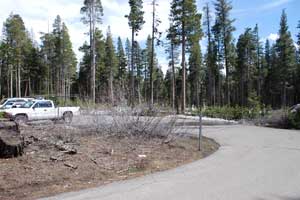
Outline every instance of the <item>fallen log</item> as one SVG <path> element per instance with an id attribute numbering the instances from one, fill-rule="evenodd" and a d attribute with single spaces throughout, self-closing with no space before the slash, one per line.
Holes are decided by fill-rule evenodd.
<path id="1" fill-rule="evenodd" d="M 77 150 L 74 146 L 66 144 L 62 141 L 58 141 L 55 145 L 56 148 L 61 151 L 67 154 L 74 155 L 72 154 L 77 154 Z"/>

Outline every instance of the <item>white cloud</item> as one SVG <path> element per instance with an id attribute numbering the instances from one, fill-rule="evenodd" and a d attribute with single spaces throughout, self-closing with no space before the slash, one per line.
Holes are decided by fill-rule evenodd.
<path id="1" fill-rule="evenodd" d="M 279 7 L 292 2 L 296 0 L 270 0 L 269 2 L 264 4 L 258 5 L 254 7 L 238 9 L 234 9 L 233 8 L 232 13 L 238 16 L 252 15 L 254 11 L 255 12 L 261 12 L 271 10 L 275 8 Z"/>
<path id="2" fill-rule="evenodd" d="M 266 38 L 269 40 L 273 42 L 275 42 L 279 37 L 280 36 L 276 33 L 272 33 Z"/>
<path id="3" fill-rule="evenodd" d="M 259 8 L 260 11 L 269 10 L 283 5 L 291 2 L 295 0 L 274 0 L 270 2 L 266 4 L 265 4 Z"/>
<path id="4" fill-rule="evenodd" d="M 33 0 L 11 0 L 7 1 L 1 1 L 0 14 L 0 29 L 2 25 L 11 12 L 18 14 L 22 17 L 26 27 L 29 31 L 33 30 L 33 34 L 38 42 L 40 41 L 41 32 L 48 32 L 48 29 L 52 30 L 52 25 L 56 16 L 60 15 L 62 19 L 67 25 L 73 45 L 74 51 L 77 55 L 78 60 L 80 60 L 82 55 L 78 49 L 88 37 L 85 33 L 88 32 L 88 27 L 82 24 L 80 20 L 81 16 L 80 9 L 84 0 L 45 0 L 41 1 Z M 130 12 L 128 0 L 102 0 L 102 3 L 104 10 L 103 24 L 97 26 L 103 31 L 104 36 L 106 33 L 107 28 L 110 24 L 113 36 L 116 37 L 120 36 L 124 40 L 127 38 L 131 39 L 131 31 L 128 25 L 128 19 L 124 16 Z M 144 8 L 145 13 L 144 17 L 146 22 L 136 38 L 139 42 L 146 41 L 147 35 L 151 34 L 152 10 L 152 6 L 150 5 L 150 1 L 144 1 Z M 160 31 L 164 31 L 168 28 L 169 24 L 168 20 L 169 10 L 171 0 L 158 0 L 157 14 L 162 22 L 159 28 Z M 162 59 L 162 63 L 166 63 L 165 55 L 158 55 L 160 60 Z M 164 52 L 161 49 L 160 52 Z"/>

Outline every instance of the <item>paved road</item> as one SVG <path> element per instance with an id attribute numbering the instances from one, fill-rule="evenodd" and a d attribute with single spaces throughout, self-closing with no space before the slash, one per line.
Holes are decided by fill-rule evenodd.
<path id="1" fill-rule="evenodd" d="M 300 132 L 256 127 L 252 126 L 241 126 L 216 127 L 204 127 L 204 135 L 211 137 L 221 144 L 219 151 L 212 155 L 204 159 L 179 168 L 127 181 L 114 183 L 103 187 L 65 194 L 50 198 L 48 200 L 128 200 L 249 200 L 300 200 Z M 196 134 L 197 129 L 189 129 Z"/>

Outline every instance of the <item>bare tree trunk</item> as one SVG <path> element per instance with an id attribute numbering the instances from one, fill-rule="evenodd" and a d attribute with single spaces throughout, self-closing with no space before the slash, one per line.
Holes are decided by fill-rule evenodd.
<path id="1" fill-rule="evenodd" d="M 229 107 L 231 103 L 230 100 L 230 90 L 229 75 L 229 70 L 228 55 L 228 48 L 225 42 L 224 46 L 225 58 L 225 69 L 226 73 L 225 82 L 225 93 L 226 103 Z"/>
<path id="2" fill-rule="evenodd" d="M 186 46 L 185 35 L 185 23 L 183 20 L 182 25 L 182 98 L 181 111 L 183 115 L 185 113 L 186 101 L 186 76 L 185 59 L 185 50 Z"/>
<path id="3" fill-rule="evenodd" d="M 29 85 L 29 89 L 28 87 L 29 91 L 29 95 L 32 95 L 31 80 L 30 76 L 28 81 L 29 83 L 28 82 Z M 40 85 L 42 85 L 41 83 Z M 41 93 L 41 90 L 40 91 Z"/>
<path id="4" fill-rule="evenodd" d="M 29 94 L 26 93 L 28 93 L 28 89 L 29 85 L 28 87 L 28 82 L 27 80 L 24 93 L 24 97 L 25 97 Z"/>
<path id="5" fill-rule="evenodd" d="M 12 67 L 11 66 L 10 73 L 10 97 L 13 97 L 14 96 L 13 85 L 13 74 L 14 76 L 13 71 Z"/>
<path id="6" fill-rule="evenodd" d="M 153 105 L 154 101 L 153 103 L 153 76 L 154 60 L 154 41 L 155 37 L 154 39 L 155 27 L 155 8 L 156 0 L 153 0 L 152 2 L 153 6 L 152 25 L 152 37 L 151 46 L 152 50 L 151 55 L 150 72 L 150 109 L 152 109 Z"/>
<path id="7" fill-rule="evenodd" d="M 142 102 L 141 97 L 140 85 L 139 80 L 137 86 L 138 94 L 138 98 L 139 104 L 140 106 Z"/>
<path id="8" fill-rule="evenodd" d="M 53 71 L 53 65 L 52 68 L 50 71 L 52 73 L 49 74 L 50 78 L 50 84 L 49 82 L 50 86 L 50 94 L 53 94 L 54 93 L 53 80 L 54 76 L 53 78 L 54 69 Z"/>
<path id="9" fill-rule="evenodd" d="M 19 96 L 18 91 L 19 91 L 18 88 L 18 66 L 15 72 L 15 85 L 16 95 L 14 96 L 18 97 Z"/>
<path id="10" fill-rule="evenodd" d="M 147 94 L 148 90 L 148 85 L 147 81 L 148 83 L 147 78 L 147 64 L 143 65 L 145 66 L 144 71 L 144 78 L 145 76 L 144 83 L 144 94 L 145 102 L 147 102 L 148 98 L 148 92 Z"/>
<path id="11" fill-rule="evenodd" d="M 94 1 L 92 1 L 91 11 L 90 22 L 90 36 L 91 54 L 91 97 L 92 103 L 95 103 L 96 96 L 95 91 L 95 72 L 96 74 L 95 65 L 95 40 L 94 36 L 95 32 L 95 18 Z"/>
<path id="12" fill-rule="evenodd" d="M 111 105 L 114 105 L 114 96 L 113 81 L 113 76 L 112 71 L 111 67 L 112 69 L 112 64 L 111 64 L 109 81 L 110 96 L 111 101 Z"/>
<path id="13" fill-rule="evenodd" d="M 218 95 L 217 100 L 218 98 L 218 106 L 222 106 L 222 97 L 221 99 L 222 95 L 222 82 L 220 72 L 219 70 L 218 75 L 218 92 L 217 90 Z M 219 69 L 219 66 L 218 67 Z"/>
<path id="14" fill-rule="evenodd" d="M 17 76 L 18 80 L 17 78 L 18 88 L 17 86 L 18 93 L 17 97 L 21 97 L 22 93 L 21 95 L 21 70 L 20 61 L 18 62 L 17 71 Z"/>
<path id="15" fill-rule="evenodd" d="M 212 94 L 213 99 L 211 100 L 213 100 L 212 105 L 215 106 L 216 104 L 216 81 L 215 76 L 211 77 L 213 78 L 212 83 L 212 87 L 213 91 Z"/>
<path id="16" fill-rule="evenodd" d="M 206 14 L 205 13 L 206 19 L 207 33 L 208 43 L 208 54 L 207 58 L 208 82 L 208 92 L 207 97 L 208 95 L 208 101 L 209 105 L 212 105 L 214 100 L 213 93 L 213 81 L 211 56 L 212 56 L 211 54 L 213 53 L 212 48 L 211 33 L 210 20 L 211 22 L 210 16 L 210 12 L 209 5 L 210 4 L 206 3 L 206 10 L 205 8 Z"/>
<path id="17" fill-rule="evenodd" d="M 134 78 L 134 51 L 135 47 L 134 42 L 134 36 L 135 32 L 133 27 L 132 29 L 132 40 L 131 57 L 131 70 L 130 74 L 131 86 L 130 103 L 131 107 L 134 108 L 135 104 L 135 95 Z"/>
<path id="18" fill-rule="evenodd" d="M 176 90 L 176 78 L 175 69 L 174 54 L 174 45 L 172 41 L 171 46 L 171 58 L 172 62 L 171 60 L 172 64 L 172 109 L 175 110 L 175 106 Z"/>

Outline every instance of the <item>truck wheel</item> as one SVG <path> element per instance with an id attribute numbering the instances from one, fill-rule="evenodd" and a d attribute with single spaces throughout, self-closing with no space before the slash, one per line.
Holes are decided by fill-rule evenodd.
<path id="1" fill-rule="evenodd" d="M 65 123 L 70 124 L 72 122 L 73 114 L 70 112 L 65 113 L 63 115 L 63 119 Z"/>
<path id="2" fill-rule="evenodd" d="M 18 125 L 26 124 L 28 120 L 27 116 L 25 115 L 17 115 L 14 120 Z"/>

